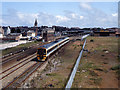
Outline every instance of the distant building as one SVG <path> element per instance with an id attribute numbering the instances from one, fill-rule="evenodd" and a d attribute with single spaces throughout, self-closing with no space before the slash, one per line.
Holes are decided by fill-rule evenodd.
<path id="1" fill-rule="evenodd" d="M 31 37 L 35 37 L 35 32 L 33 31 L 28 31 L 27 33 L 27 37 L 30 38 Z"/>
<path id="2" fill-rule="evenodd" d="M 120 37 L 120 28 L 118 29 L 119 28 L 115 29 L 116 31 L 116 36 L 119 37 Z"/>
<path id="3" fill-rule="evenodd" d="M 42 31 L 42 36 L 45 42 L 46 41 L 50 41 L 54 40 L 55 30 L 55 28 L 47 27 L 49 28 L 44 28 Z"/>
<path id="4" fill-rule="evenodd" d="M 3 38 L 3 35 L 0 31 L 0 38 Z"/>
<path id="5" fill-rule="evenodd" d="M 18 33 L 12 33 L 8 35 L 6 35 L 6 36 L 2 38 L 2 40 L 7 41 L 16 41 L 20 40 L 21 37 L 22 39 L 22 34 Z"/>
<path id="6" fill-rule="evenodd" d="M 46 28 L 47 32 L 47 33 L 52 34 L 56 33 L 55 32 L 55 28 L 48 27 L 50 28 Z"/>
<path id="7" fill-rule="evenodd" d="M 115 36 L 116 31 L 111 30 L 107 30 L 103 29 L 98 31 L 92 31 L 94 32 L 94 36 Z"/>
<path id="8" fill-rule="evenodd" d="M 10 26 L 6 27 L 2 27 L 4 31 L 4 34 L 3 35 L 5 36 L 11 33 L 11 31 Z"/>

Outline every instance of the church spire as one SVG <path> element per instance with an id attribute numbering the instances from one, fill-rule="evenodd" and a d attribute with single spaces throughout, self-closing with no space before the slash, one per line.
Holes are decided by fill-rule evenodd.
<path id="1" fill-rule="evenodd" d="M 37 27 L 37 23 L 38 25 L 37 20 L 38 19 L 35 19 L 35 21 L 34 26 Z"/>
<path id="2" fill-rule="evenodd" d="M 35 30 L 35 36 L 37 36 L 38 32 L 37 23 L 38 25 L 37 20 L 36 18 L 35 20 L 34 26 Z"/>

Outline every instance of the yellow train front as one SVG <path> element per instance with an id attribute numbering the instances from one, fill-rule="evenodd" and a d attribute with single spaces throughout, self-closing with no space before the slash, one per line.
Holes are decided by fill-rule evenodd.
<path id="1" fill-rule="evenodd" d="M 44 45 L 39 48 L 38 47 L 37 54 L 37 59 L 40 61 L 45 61 L 48 56 L 58 49 L 64 45 L 68 42 L 69 42 L 69 37 L 66 37 L 59 39 L 48 44 Z"/>
<path id="2" fill-rule="evenodd" d="M 40 47 L 39 49 L 38 47 L 37 54 L 37 59 L 40 61 L 45 61 L 46 59 L 46 57 L 47 53 L 46 48 L 44 48 Z"/>

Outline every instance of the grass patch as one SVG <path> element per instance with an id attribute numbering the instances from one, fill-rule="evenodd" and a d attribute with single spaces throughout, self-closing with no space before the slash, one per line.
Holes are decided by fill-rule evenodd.
<path id="1" fill-rule="evenodd" d="M 55 73 L 47 73 L 46 76 L 57 76 L 57 74 Z"/>
<path id="2" fill-rule="evenodd" d="M 5 55 L 19 50 L 28 48 L 30 46 L 41 42 L 37 41 L 32 41 L 34 42 L 30 42 L 25 44 L 21 44 L 15 47 L 7 48 L 3 50 L 2 51 L 2 55 Z"/>
<path id="3" fill-rule="evenodd" d="M 81 65 L 82 66 L 78 68 L 79 71 L 84 70 L 89 70 L 93 69 L 93 70 L 97 68 L 98 68 L 100 67 L 93 64 L 95 63 L 89 62 L 82 62 L 85 60 L 82 60 Z"/>
<path id="4" fill-rule="evenodd" d="M 99 85 L 100 85 L 100 84 L 102 80 L 102 78 L 98 77 L 100 78 L 90 78 L 90 80 L 91 80 L 95 83 L 93 84 Z"/>
<path id="5" fill-rule="evenodd" d="M 118 61 L 120 62 L 120 57 L 118 57 Z"/>
<path id="6" fill-rule="evenodd" d="M 120 80 L 120 70 L 116 71 L 116 72 L 118 75 L 118 80 Z"/>
<path id="7" fill-rule="evenodd" d="M 71 45 L 75 48 L 73 49 L 79 48 L 79 45 L 73 44 L 75 45 Z"/>

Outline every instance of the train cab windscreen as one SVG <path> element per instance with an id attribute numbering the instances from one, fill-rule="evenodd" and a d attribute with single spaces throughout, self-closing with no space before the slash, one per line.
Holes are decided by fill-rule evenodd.
<path id="1" fill-rule="evenodd" d="M 36 52 L 40 55 L 45 55 L 46 54 L 46 50 L 44 49 L 38 49 L 38 52 Z"/>
<path id="2" fill-rule="evenodd" d="M 40 59 L 43 59 L 46 54 L 46 49 L 38 49 L 37 54 L 39 55 Z"/>

